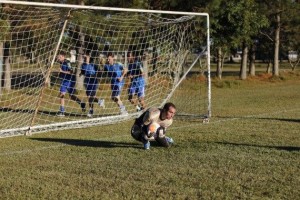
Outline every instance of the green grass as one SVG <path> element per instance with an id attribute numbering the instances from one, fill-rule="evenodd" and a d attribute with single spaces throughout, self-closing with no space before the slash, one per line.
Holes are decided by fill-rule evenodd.
<path id="1" fill-rule="evenodd" d="M 51 132 L 38 134 L 28 137 L 24 136 L 0 139 L 0 189 L 1 199 L 299 199 L 300 171 L 300 83 L 299 72 L 283 74 L 280 78 L 266 78 L 261 76 L 244 81 L 231 77 L 226 77 L 221 81 L 213 79 L 212 88 L 212 117 L 209 124 L 203 124 L 196 119 L 182 120 L 177 119 L 167 132 L 169 136 L 173 137 L 176 143 L 173 147 L 166 149 L 153 145 L 149 151 L 144 151 L 141 144 L 132 139 L 129 132 L 132 121 L 111 125 L 64 131 Z"/>

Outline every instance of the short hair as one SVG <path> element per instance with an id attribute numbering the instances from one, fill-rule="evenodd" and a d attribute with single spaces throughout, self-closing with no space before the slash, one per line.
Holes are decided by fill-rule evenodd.
<path id="1" fill-rule="evenodd" d="M 66 52 L 64 51 L 60 51 L 58 55 L 66 56 Z"/>
<path id="2" fill-rule="evenodd" d="M 110 57 L 114 57 L 114 56 L 113 52 L 109 52 L 107 55 L 107 57 L 112 56 Z"/>
<path id="3" fill-rule="evenodd" d="M 139 52 L 135 50 L 132 50 L 127 52 L 127 57 L 131 56 L 130 55 L 131 53 L 132 57 L 136 57 L 139 56 Z"/>
<path id="4" fill-rule="evenodd" d="M 129 57 L 131 54 L 133 57 L 133 52 L 132 51 L 128 51 L 127 53 L 127 57 Z"/>
<path id="5" fill-rule="evenodd" d="M 163 110 L 166 111 L 168 111 L 170 107 L 172 107 L 176 109 L 176 107 L 173 103 L 169 102 L 167 103 L 163 106 Z"/>

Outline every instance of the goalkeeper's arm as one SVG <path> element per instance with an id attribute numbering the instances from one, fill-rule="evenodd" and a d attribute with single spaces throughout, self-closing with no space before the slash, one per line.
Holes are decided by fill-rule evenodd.
<path id="1" fill-rule="evenodd" d="M 147 110 L 143 118 L 143 124 L 147 126 L 148 125 L 152 122 L 153 122 L 153 120 L 158 118 L 160 114 L 160 110 L 157 108 L 151 108 Z"/>

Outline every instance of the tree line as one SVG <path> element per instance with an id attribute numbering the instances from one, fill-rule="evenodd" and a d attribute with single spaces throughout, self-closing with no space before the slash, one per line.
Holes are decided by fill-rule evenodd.
<path id="1" fill-rule="evenodd" d="M 242 50 L 242 56 L 240 70 L 240 79 L 245 80 L 248 74 L 254 77 L 255 73 L 255 60 L 257 55 L 267 58 L 268 66 L 267 72 L 275 76 L 279 76 L 280 63 L 281 55 L 286 57 L 289 51 L 295 52 L 298 56 L 296 60 L 289 60 L 293 71 L 299 63 L 300 57 L 300 0 L 278 0 L 274 1 L 264 0 L 195 0 L 191 1 L 181 0 L 124 0 L 120 1 L 116 0 L 83 0 L 75 1 L 69 0 L 68 3 L 129 8 L 138 8 L 158 10 L 166 10 L 200 12 L 205 12 L 209 13 L 211 22 L 211 52 L 217 59 L 217 63 L 216 74 L 218 78 L 222 77 L 224 58 L 229 54 L 235 53 L 237 48 Z"/>
<path id="2" fill-rule="evenodd" d="M 283 55 L 292 50 L 298 54 L 300 52 L 300 17 L 299 13 L 300 9 L 300 0 L 279 0 L 275 1 L 261 0 L 195 0 L 191 1 L 181 0 L 88 0 L 49 0 L 43 2 L 99 6 L 148 9 L 155 10 L 167 10 L 191 12 L 206 12 L 210 14 L 211 48 L 211 53 L 216 59 L 217 64 L 216 71 L 216 76 L 221 79 L 222 75 L 224 60 L 227 55 L 235 53 L 237 49 L 241 49 L 242 55 L 239 78 L 243 80 L 249 75 L 255 76 L 255 60 L 258 55 L 266 57 L 269 65 L 267 72 L 275 76 L 279 76 L 280 62 L 280 55 Z M 9 46 L 4 42 L 0 42 L 0 71 L 5 80 L 10 80 Z M 7 37 L 6 33 L 12 25 L 8 20 L 1 18 L 0 24 L 7 24 L 7 30 L 2 29 L 0 35 L 0 41 L 6 41 L 2 39 Z M 29 42 L 28 49 L 23 49 L 33 58 L 36 47 L 33 41 L 25 41 Z M 293 63 L 290 63 L 293 71 L 299 62 L 300 56 L 298 55 L 298 59 Z M 10 81 L 4 81 L 4 88 L 10 88 Z M 0 10 L 6 9 L 6 5 L 1 5 Z M 0 88 L 2 88 L 2 81 L 0 81 Z M 84 42 L 84 38 L 81 38 L 82 42 Z"/>

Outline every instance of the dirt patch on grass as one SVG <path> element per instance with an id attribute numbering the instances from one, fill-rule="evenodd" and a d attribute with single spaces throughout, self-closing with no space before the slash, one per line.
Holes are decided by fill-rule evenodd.
<path id="1" fill-rule="evenodd" d="M 300 71 L 296 71 L 285 70 L 281 71 L 279 76 L 273 76 L 272 73 L 261 73 L 255 76 L 250 76 L 246 79 L 249 81 L 252 81 L 257 82 L 255 81 L 266 82 L 279 82 L 291 80 L 299 80 L 300 75 Z"/>

